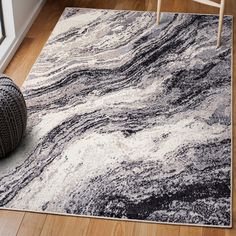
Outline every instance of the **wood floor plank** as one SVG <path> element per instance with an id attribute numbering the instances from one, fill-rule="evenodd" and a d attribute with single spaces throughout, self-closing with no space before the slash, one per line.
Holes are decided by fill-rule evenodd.
<path id="1" fill-rule="evenodd" d="M 219 10 L 211 6 L 206 5 L 191 1 L 188 1 L 187 4 L 188 12 L 198 13 L 202 13 L 202 14 L 206 13 L 207 14 L 219 14 Z"/>
<path id="2" fill-rule="evenodd" d="M 170 225 L 160 224 L 158 225 L 157 226 L 157 232 L 158 234 L 156 235 L 161 236 L 179 236 L 180 228 L 180 226 L 176 225 Z"/>
<path id="3" fill-rule="evenodd" d="M 114 9 L 118 1 L 123 1 L 121 0 L 112 0 L 114 1 L 108 0 L 78 0 L 66 0 L 68 1 L 63 0 L 59 0 L 61 3 L 61 5 L 66 6 L 78 7 L 95 8 L 112 9 Z"/>
<path id="4" fill-rule="evenodd" d="M 123 235 L 122 233 L 123 231 L 119 222 L 118 221 L 108 220 L 100 220 L 92 219 L 88 227 L 87 236 L 94 235 L 96 235 L 101 236 L 99 235 L 106 236 L 114 236 Z"/>
<path id="5" fill-rule="evenodd" d="M 149 236 L 154 236 L 159 235 L 159 225 L 147 223 L 135 223 L 133 229 L 132 234 L 129 234 L 127 229 L 123 235 L 142 236 L 144 235 Z M 125 229 L 127 228 L 128 224 L 126 223 L 124 224 L 123 224 Z"/>
<path id="6" fill-rule="evenodd" d="M 150 0 L 145 0 L 145 10 L 150 11 L 156 11 L 157 10 L 157 6 L 156 1 Z"/>
<path id="7" fill-rule="evenodd" d="M 89 218 L 77 217 L 62 216 L 54 215 L 47 215 L 42 232 L 41 232 L 40 236 L 73 236 L 77 235 L 82 236 L 88 235 L 87 233 L 90 220 Z"/>
<path id="8" fill-rule="evenodd" d="M 134 10 L 132 9 L 140 10 L 144 10 L 145 8 L 145 1 L 141 0 L 136 0 L 135 2 L 133 1 L 121 0 L 123 1 L 117 1 L 117 3 L 115 7 L 115 9 Z"/>
<path id="9" fill-rule="evenodd" d="M 139 233 L 143 231 L 139 231 L 138 232 L 137 234 L 137 228 L 139 228 L 139 223 L 130 222 L 120 221 L 118 222 L 117 223 L 116 228 L 114 232 L 114 234 L 115 236 L 119 236 L 130 235 L 130 236 L 137 235 L 137 236 L 142 235 Z M 98 221 L 96 222 L 99 224 L 101 224 Z M 149 235 L 147 234 L 142 234 L 145 235 Z M 141 229 L 143 230 L 143 228 Z M 89 234 L 88 236 L 90 236 Z"/>
<path id="10" fill-rule="evenodd" d="M 215 228 L 203 228 L 202 236 L 225 236 L 225 229 Z"/>
<path id="11" fill-rule="evenodd" d="M 225 232 L 225 236 L 235 236 L 236 234 L 236 227 L 235 227 L 231 229 L 226 229 Z"/>
<path id="12" fill-rule="evenodd" d="M 46 219 L 46 214 L 29 213 L 25 213 L 24 217 L 21 223 L 17 236 L 38 236 L 40 235 L 43 228 L 44 223 Z"/>
<path id="13" fill-rule="evenodd" d="M 100 236 L 111 235 L 121 236 L 119 235 L 138 236 L 150 236 L 154 235 L 161 236 L 175 235 L 184 236 L 236 236 L 236 227 L 229 229 L 225 229 L 184 226 L 177 226 L 153 224 L 140 223 L 116 221 L 75 217 L 70 217 L 50 215 L 45 215 L 46 219 L 40 236 L 83 235 L 88 236 L 93 235 Z M 48 0 L 35 22 L 28 33 L 25 39 L 10 63 L 5 72 L 14 79 L 17 84 L 21 85 L 26 78 L 29 71 L 39 54 L 43 46 L 59 18 L 65 6 L 89 7 L 98 8 L 116 9 L 149 10 L 156 11 L 156 0 L 65 0 Z M 28 216 L 23 220 L 28 222 L 21 223 L 24 213 L 4 211 L 0 210 L 0 236 L 13 236 L 18 231 L 18 235 L 22 232 L 28 232 L 35 227 L 35 222 L 34 213 L 32 213 L 32 219 Z M 190 0 L 163 0 L 162 11 L 171 12 L 186 12 L 209 13 L 217 13 L 216 9 L 201 5 Z M 232 14 L 236 17 L 236 0 L 226 0 L 226 14 Z M 236 193 L 233 196 L 233 211 L 235 226 L 236 224 Z M 234 71 L 236 67 L 236 52 L 234 49 Z M 236 162 L 234 162 L 234 180 L 236 177 Z M 234 29 L 234 48 L 236 45 L 236 32 Z M 234 125 L 234 134 L 236 134 L 236 125 Z M 236 181 L 234 181 L 234 191 L 236 188 Z M 236 154 L 236 147 L 234 147 L 234 154 Z M 234 83 L 234 91 L 236 91 L 236 86 Z M 21 224 L 19 231 L 17 228 Z M 236 23 L 234 18 L 234 25 Z"/>
<path id="14" fill-rule="evenodd" d="M 184 226 L 182 226 L 181 225 L 180 230 L 179 236 L 202 236 L 202 227 L 185 226 Z"/>
<path id="15" fill-rule="evenodd" d="M 156 224 L 144 223 L 125 221 L 103 220 L 96 219 L 92 219 L 90 223 L 88 228 L 87 235 L 85 236 L 91 236 L 95 235 L 100 236 L 140 236 L 154 236 L 158 235 L 163 232 L 163 230 L 162 226 Z M 164 235 L 168 236 L 168 233 Z"/>
<path id="16" fill-rule="evenodd" d="M 3 236 L 14 236 L 16 235 L 22 221 L 25 214 L 24 212 L 14 211 L 1 210 L 0 213 L 0 235 Z"/>
<path id="17" fill-rule="evenodd" d="M 178 0 L 163 0 L 162 2 L 161 11 L 168 12 L 186 12 L 187 10 L 187 6 L 188 6 L 187 4 L 189 0 L 182 0 L 180 4 L 180 1 Z"/>

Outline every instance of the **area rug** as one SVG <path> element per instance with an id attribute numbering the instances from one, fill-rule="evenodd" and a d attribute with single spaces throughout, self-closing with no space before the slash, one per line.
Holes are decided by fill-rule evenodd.
<path id="1" fill-rule="evenodd" d="M 18 149 L 7 158 L 0 161 L 0 206 L 4 208 L 41 212 L 99 217 L 114 219 L 138 220 L 149 222 L 201 225 L 227 227 L 231 226 L 231 101 L 232 17 L 228 16 L 224 18 L 222 45 L 218 50 L 216 46 L 218 16 L 163 13 L 160 26 L 156 26 L 156 16 L 154 12 L 145 12 L 66 8 L 31 72 L 22 89 L 28 106 L 28 125 L 25 137 Z"/>

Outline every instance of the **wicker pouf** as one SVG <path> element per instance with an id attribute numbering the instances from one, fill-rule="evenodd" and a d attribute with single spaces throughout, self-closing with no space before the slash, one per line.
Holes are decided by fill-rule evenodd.
<path id="1" fill-rule="evenodd" d="M 26 127 L 27 119 L 27 111 L 25 101 L 23 96 L 19 88 L 14 84 L 12 80 L 4 75 L 0 75 L 0 158 L 6 157 L 8 153 L 14 150 L 17 146 L 21 140 L 25 131 Z"/>

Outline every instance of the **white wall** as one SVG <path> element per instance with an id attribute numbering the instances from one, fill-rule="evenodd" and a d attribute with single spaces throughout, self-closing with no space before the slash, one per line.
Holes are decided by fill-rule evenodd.
<path id="1" fill-rule="evenodd" d="M 15 26 L 16 34 L 21 32 L 22 29 L 29 20 L 31 17 L 32 13 L 37 9 L 35 9 L 40 1 L 38 0 L 12 0 L 13 4 L 13 11 Z"/>
<path id="2" fill-rule="evenodd" d="M 3 13 L 6 26 L 6 38 L 0 46 L 0 72 L 3 72 L 9 62 L 19 46 L 30 27 L 37 16 L 43 5 L 46 0 L 3 0 Z"/>

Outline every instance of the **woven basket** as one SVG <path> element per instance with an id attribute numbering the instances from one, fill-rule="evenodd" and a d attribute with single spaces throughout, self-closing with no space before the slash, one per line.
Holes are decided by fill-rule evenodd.
<path id="1" fill-rule="evenodd" d="M 6 157 L 8 153 L 14 150 L 17 146 L 21 140 L 24 134 L 26 128 L 27 120 L 27 111 L 25 101 L 23 96 L 19 88 L 14 84 L 12 80 L 4 75 L 0 75 L 0 158 Z"/>

